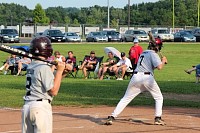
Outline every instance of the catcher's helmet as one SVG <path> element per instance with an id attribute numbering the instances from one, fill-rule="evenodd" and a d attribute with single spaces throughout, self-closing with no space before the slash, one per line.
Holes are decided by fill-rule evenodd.
<path id="1" fill-rule="evenodd" d="M 161 50 L 163 44 L 161 38 L 157 37 L 159 38 L 155 38 L 155 43 L 151 42 L 149 42 L 149 44 L 148 49 L 152 49 L 157 51 L 160 50 Z"/>
<path id="2" fill-rule="evenodd" d="M 34 55 L 37 56 L 42 56 L 46 58 L 50 57 L 52 55 L 53 51 L 52 47 L 51 42 L 47 37 L 41 36 L 43 37 L 37 37 L 32 40 L 30 44 L 30 47 L 29 52 Z"/>

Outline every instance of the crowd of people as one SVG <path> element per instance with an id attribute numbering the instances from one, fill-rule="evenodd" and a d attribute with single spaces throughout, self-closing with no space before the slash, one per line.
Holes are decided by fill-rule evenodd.
<path id="1" fill-rule="evenodd" d="M 126 72 L 133 72 L 136 67 L 137 62 L 139 57 L 142 52 L 143 51 L 141 46 L 139 46 L 139 42 L 137 38 L 133 41 L 134 45 L 130 48 L 128 55 L 128 57 L 125 52 L 121 52 L 121 57 L 116 57 L 111 51 L 107 53 L 108 57 L 105 62 L 101 63 L 98 67 L 97 78 L 101 80 L 103 80 L 104 79 L 106 74 L 111 74 L 115 75 L 116 79 L 119 80 L 123 80 L 124 76 Z M 95 54 L 95 51 L 92 50 L 89 55 L 85 57 L 81 64 L 78 66 L 76 62 L 76 56 L 74 56 L 73 51 L 68 51 L 68 56 L 66 57 L 62 55 L 59 51 L 55 51 L 53 55 L 47 58 L 48 61 L 50 61 L 65 62 L 65 69 L 63 73 L 63 78 L 67 76 L 66 75 L 74 70 L 82 70 L 84 77 L 82 78 L 87 79 L 88 77 L 88 71 L 96 69 L 98 61 L 98 59 Z M 9 70 L 10 69 L 12 73 L 16 76 L 22 75 L 21 71 L 26 71 L 27 67 L 31 63 L 31 59 L 30 59 L 26 57 L 21 57 L 21 58 L 17 56 L 12 54 L 11 56 L 6 59 L 5 64 L 0 68 L 0 72 L 4 70 L 4 75 L 6 75 Z M 52 65 L 51 67 L 52 71 L 53 71 L 57 70 L 56 66 Z"/>

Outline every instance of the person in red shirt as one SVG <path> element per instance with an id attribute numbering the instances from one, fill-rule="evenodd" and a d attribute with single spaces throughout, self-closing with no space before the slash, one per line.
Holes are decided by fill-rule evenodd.
<path id="1" fill-rule="evenodd" d="M 129 51 L 129 58 L 131 61 L 131 63 L 132 65 L 134 71 L 137 65 L 138 60 L 140 55 L 143 51 L 143 50 L 141 46 L 139 46 L 139 41 L 136 37 L 133 42 L 134 44 L 135 45 L 131 47 Z"/>
<path id="2" fill-rule="evenodd" d="M 97 64 L 97 59 L 95 55 L 95 53 L 96 52 L 92 51 L 90 52 L 90 56 L 86 57 L 84 60 L 82 64 L 79 68 L 79 69 L 83 71 L 84 77 L 86 80 L 87 78 L 87 70 L 91 70 L 95 69 L 95 68 Z"/>
<path id="3" fill-rule="evenodd" d="M 72 71 L 76 64 L 76 59 L 73 54 L 73 51 L 69 51 L 68 53 L 68 57 L 66 59 L 66 65 L 65 70 L 70 71 Z"/>

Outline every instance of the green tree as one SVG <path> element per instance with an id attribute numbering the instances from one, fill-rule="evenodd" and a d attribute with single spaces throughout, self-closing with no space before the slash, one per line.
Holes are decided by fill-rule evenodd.
<path id="1" fill-rule="evenodd" d="M 73 22 L 74 25 L 75 23 L 75 25 L 79 24 L 78 20 L 75 18 Z"/>
<path id="2" fill-rule="evenodd" d="M 49 24 L 50 20 L 49 19 L 46 15 L 45 11 L 43 10 L 41 5 L 39 4 L 38 3 L 35 7 L 35 9 L 33 11 L 33 19 L 34 23 Z"/>

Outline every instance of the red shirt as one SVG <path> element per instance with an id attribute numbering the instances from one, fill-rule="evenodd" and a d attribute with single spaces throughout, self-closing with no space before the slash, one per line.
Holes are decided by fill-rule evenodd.
<path id="1" fill-rule="evenodd" d="M 129 51 L 129 59 L 132 60 L 134 59 L 135 60 L 134 64 L 137 64 L 138 60 L 138 59 L 140 55 L 143 51 L 142 47 L 140 46 L 132 46 Z"/>
<path id="2" fill-rule="evenodd" d="M 70 63 L 76 64 L 76 58 L 72 57 L 72 58 L 67 57 L 69 58 L 66 58 L 66 63 L 68 64 L 72 64 Z"/>

